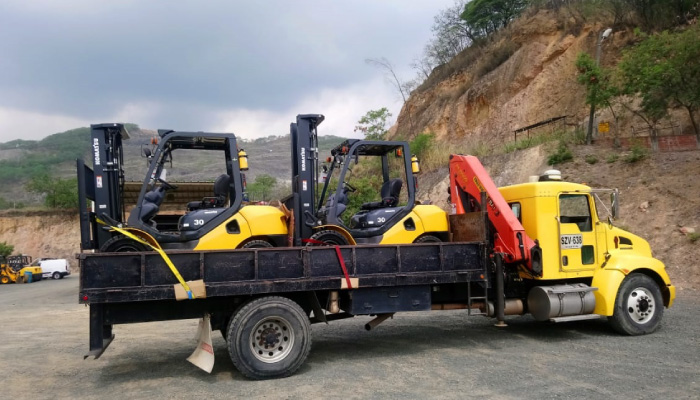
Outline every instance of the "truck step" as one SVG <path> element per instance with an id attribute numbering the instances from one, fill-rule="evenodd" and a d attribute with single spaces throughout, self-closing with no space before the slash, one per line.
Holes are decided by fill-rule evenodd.
<path id="1" fill-rule="evenodd" d="M 560 317 L 550 318 L 549 321 L 557 323 L 564 322 L 578 321 L 585 320 L 589 320 L 602 318 L 604 317 L 598 314 L 585 314 L 583 315 L 576 315 L 572 316 Z"/>

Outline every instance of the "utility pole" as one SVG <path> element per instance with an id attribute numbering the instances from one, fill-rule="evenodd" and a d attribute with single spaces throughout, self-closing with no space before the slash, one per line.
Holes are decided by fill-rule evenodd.
<path id="1" fill-rule="evenodd" d="M 599 34 L 596 47 L 596 66 L 599 66 L 600 62 L 601 54 L 602 41 L 609 37 L 612 32 L 612 28 L 607 28 Z M 589 145 L 592 143 L 592 136 L 594 123 L 595 109 L 595 102 L 592 102 L 590 110 L 588 131 L 586 138 L 586 144 Z M 594 88 L 594 99 L 595 97 L 595 91 L 598 90 Z"/>

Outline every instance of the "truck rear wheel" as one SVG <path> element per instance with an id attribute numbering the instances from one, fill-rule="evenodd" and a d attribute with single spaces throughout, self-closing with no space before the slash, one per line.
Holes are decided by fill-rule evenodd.
<path id="1" fill-rule="evenodd" d="M 620 333 L 628 335 L 640 335 L 654 332 L 658 327 L 662 319 L 664 306 L 660 289 L 657 283 L 648 276 L 637 273 L 633 273 L 626 277 L 621 284 L 616 297 L 613 317 L 609 317 L 609 321 L 614 329 Z"/>
<path id="2" fill-rule="evenodd" d="M 243 375 L 252 379 L 266 379 L 290 376 L 302 365 L 309 353 L 311 345 L 310 323 L 308 317 L 298 304 L 289 299 L 275 296 L 270 296 L 254 300 L 241 307 L 233 317 L 228 327 L 227 334 L 227 345 L 232 362 Z"/>

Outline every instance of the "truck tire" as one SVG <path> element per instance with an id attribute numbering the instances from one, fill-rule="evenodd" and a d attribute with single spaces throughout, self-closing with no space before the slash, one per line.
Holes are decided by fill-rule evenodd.
<path id="1" fill-rule="evenodd" d="M 434 243 L 443 242 L 438 237 L 431 235 L 423 235 L 415 240 L 414 243 Z"/>
<path id="2" fill-rule="evenodd" d="M 336 231 L 332 230 L 322 230 L 312 235 L 310 239 L 314 241 L 322 242 L 326 245 L 347 245 L 349 244 L 345 237 L 340 233 Z M 317 246 L 321 244 L 311 242 L 309 245 L 313 246 Z"/>
<path id="3" fill-rule="evenodd" d="M 640 335 L 654 332 L 658 327 L 662 319 L 664 306 L 660 289 L 657 283 L 651 278 L 642 274 L 634 273 L 627 276 L 621 284 L 616 297 L 613 316 L 609 317 L 609 321 L 613 328 L 621 334 L 630 335 Z"/>
<path id="4" fill-rule="evenodd" d="M 274 247 L 272 244 L 264 240 L 253 240 L 244 244 L 241 248 L 269 248 Z"/>
<path id="5" fill-rule="evenodd" d="M 106 241 L 100 248 L 100 252 L 134 252 L 147 251 L 146 246 L 127 237 L 123 235 L 117 235 Z"/>
<path id="6" fill-rule="evenodd" d="M 292 375 L 303 364 L 309 353 L 311 346 L 311 335 L 309 319 L 301 307 L 290 299 L 276 296 L 268 296 L 251 301 L 239 309 L 232 318 L 228 326 L 227 343 L 229 354 L 235 367 L 246 377 L 258 380 L 284 377 Z"/>

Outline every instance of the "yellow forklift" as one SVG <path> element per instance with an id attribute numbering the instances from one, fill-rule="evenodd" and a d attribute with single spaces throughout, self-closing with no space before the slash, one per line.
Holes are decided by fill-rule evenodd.
<path id="1" fill-rule="evenodd" d="M 124 158 L 122 141 L 130 138 L 124 124 L 109 123 L 91 125 L 91 139 L 93 168 L 88 167 L 82 159 L 77 161 L 80 210 L 81 249 L 108 252 L 150 251 L 144 242 L 166 250 L 219 250 L 243 248 L 283 246 L 287 244 L 287 216 L 278 208 L 270 206 L 246 205 L 244 201 L 245 177 L 241 172 L 248 169 L 247 156 L 243 150 L 238 148 L 234 134 L 160 130 L 152 148 L 142 149 L 149 164 L 135 207 L 127 214 L 124 198 Z M 176 185 L 168 181 L 166 166 L 177 168 L 176 160 L 197 157 L 205 153 L 220 158 L 220 164 L 208 166 L 212 179 L 216 176 L 213 195 L 181 205 L 181 211 L 175 216 L 177 223 L 161 223 L 161 205 L 170 198 L 175 198 Z M 92 200 L 94 205 L 89 207 L 87 200 Z M 172 220 L 174 215 L 166 215 Z M 111 228 L 118 227 L 121 232 Z"/>

